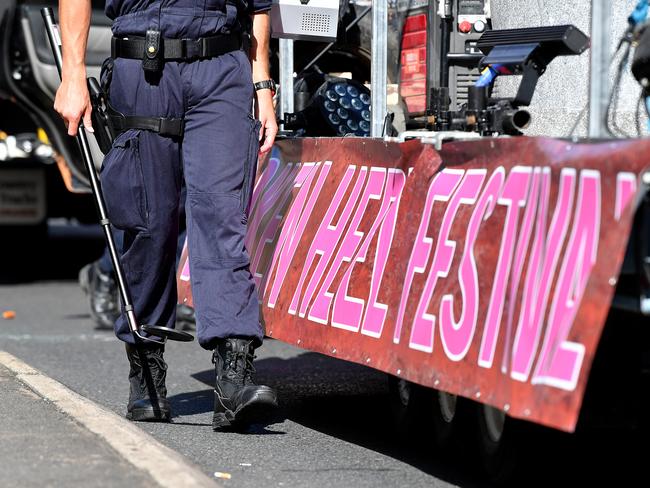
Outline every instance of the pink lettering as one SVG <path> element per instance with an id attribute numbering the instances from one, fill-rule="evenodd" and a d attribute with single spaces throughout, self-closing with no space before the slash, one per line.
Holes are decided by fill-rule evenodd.
<path id="1" fill-rule="evenodd" d="M 622 172 L 617 174 L 616 186 L 615 209 L 615 219 L 618 221 L 621 217 L 630 200 L 634 195 L 636 193 L 637 179 L 635 174 L 627 172 Z"/>
<path id="2" fill-rule="evenodd" d="M 366 178 L 367 168 L 362 166 L 352 191 L 348 194 L 348 187 L 357 170 L 357 166 L 349 165 L 339 186 L 322 220 L 309 248 L 298 284 L 289 308 L 289 313 L 295 314 L 301 297 L 303 285 L 313 266 L 314 260 L 319 256 L 317 265 L 312 274 L 302 299 L 299 315 L 304 318 L 306 309 L 309 304 L 326 268 L 332 257 L 346 226 L 351 213 L 355 205 L 364 182 Z M 342 212 L 335 225 L 334 220 L 336 213 L 346 197 L 346 202 Z M 321 322 L 317 316 L 314 320 L 320 323 L 327 323 L 327 321 Z"/>
<path id="3" fill-rule="evenodd" d="M 402 324 L 411 286 L 415 273 L 425 273 L 432 248 L 433 239 L 427 236 L 433 205 L 437 201 L 448 201 L 464 175 L 464 170 L 452 169 L 445 169 L 436 175 L 429 188 L 423 212 L 407 269 L 405 283 L 402 293 L 394 335 L 394 342 L 399 343 Z M 437 277 L 433 269 L 429 273 L 428 278 L 417 309 L 410 340 L 410 347 L 428 352 L 432 352 L 433 342 L 433 328 L 435 317 L 425 313 L 422 307 L 429 303 Z M 439 246 L 442 238 L 446 240 L 443 222 L 443 227 L 440 231 Z M 441 255 L 433 265 L 441 268 Z"/>
<path id="4" fill-rule="evenodd" d="M 309 171 L 308 175 L 303 182 L 299 180 L 300 184 L 298 193 L 288 213 L 279 238 L 272 260 L 271 270 L 277 270 L 269 295 L 268 306 L 273 309 L 296 249 L 320 192 L 331 167 L 331 162 L 327 161 L 322 166 L 319 162 L 315 167 L 322 167 L 314 187 L 310 193 L 310 187 L 316 171 Z M 311 163 L 304 163 L 304 167 Z"/>
<path id="5" fill-rule="evenodd" d="M 544 184 L 548 186 L 550 175 L 550 168 L 534 168 L 532 182 L 529 195 L 527 199 L 528 203 L 524 213 L 522 225 L 519 232 L 520 236 L 517 245 L 514 257 L 514 265 L 510 281 L 510 285 L 508 299 L 508 312 L 506 318 L 506 327 L 505 350 L 510 350 L 512 342 L 512 334 L 515 309 L 517 302 L 517 295 L 533 228 L 537 209 L 539 201 L 541 178 L 541 172 L 544 171 Z M 510 368 L 511 354 L 504 354 L 502 360 L 502 370 L 505 374 Z"/>
<path id="6" fill-rule="evenodd" d="M 533 168 L 517 166 L 513 168 L 506 181 L 499 199 L 498 203 L 507 207 L 501 244 L 487 315 L 484 328 L 478 363 L 481 367 L 490 368 L 493 362 L 505 299 L 506 289 L 511 265 L 519 218 L 519 209 L 526 205 L 526 198 Z"/>
<path id="7" fill-rule="evenodd" d="M 456 321 L 454 317 L 454 297 L 451 293 L 442 297 L 440 309 L 440 332 L 442 345 L 447 357 L 454 361 L 459 361 L 467 354 L 476 328 L 479 304 L 478 287 L 478 276 L 473 248 L 478 235 L 478 231 L 486 213 L 491 214 L 495 206 L 503 179 L 495 176 L 499 173 L 495 172 L 490 179 L 471 217 L 466 235 L 465 243 L 458 272 L 458 276 L 462 299 L 462 310 L 460 319 Z M 475 202 L 486 174 L 486 170 L 468 170 L 466 175 L 459 189 L 454 196 L 450 205 L 450 209 L 455 206 L 456 199 L 460 203 L 471 205 Z M 450 245 L 454 241 L 448 241 Z"/>
<path id="8" fill-rule="evenodd" d="M 592 170 L 583 170 L 580 174 L 580 181 L 575 216 L 569 241 L 560 272 L 549 316 L 549 323 L 532 383 L 537 384 L 544 384 L 571 391 L 575 389 L 586 349 L 583 344 L 568 341 L 567 338 L 581 302 L 592 269 L 596 261 L 598 248 L 601 213 L 600 172 Z"/>
<path id="9" fill-rule="evenodd" d="M 188 255 L 185 259 L 181 272 L 180 276 L 180 280 L 185 281 L 189 281 L 190 279 L 189 257 Z M 183 252 L 186 250 L 187 246 L 187 240 L 186 238 L 184 245 Z"/>
<path id="10" fill-rule="evenodd" d="M 373 225 L 360 252 L 360 256 L 365 260 L 367 250 L 376 230 L 374 225 L 381 222 L 375 259 L 372 274 L 368 304 L 365 311 L 361 333 L 373 337 L 380 337 L 382 332 L 388 308 L 386 304 L 378 303 L 378 295 L 393 239 L 400 201 L 406 178 L 404 172 L 398 169 L 389 169 L 386 192 L 384 194 L 384 199 L 380 213 L 383 217 L 377 219 Z M 384 211 L 386 204 L 388 208 Z"/>
<path id="11" fill-rule="evenodd" d="M 357 253 L 357 248 L 365 234 L 357 229 L 365 213 L 370 199 L 379 200 L 382 195 L 386 172 L 385 168 L 371 168 L 369 179 L 350 226 L 345 235 L 341 246 L 320 291 L 327 290 L 335 276 L 341 262 L 351 262 L 341 280 L 335 296 L 332 312 L 332 326 L 354 331 L 358 331 L 360 327 L 365 301 L 359 298 L 349 297 L 347 291 L 353 268 L 356 262 L 364 262 L 369 239 L 364 242 L 365 250 L 361 249 Z M 321 299 L 328 310 L 332 299 L 330 294 L 320 292 L 314 305 Z M 370 230 L 370 237 L 376 230 L 380 213 L 379 212 Z"/>
<path id="12" fill-rule="evenodd" d="M 265 193 L 270 189 L 269 186 L 274 177 L 278 174 L 278 171 L 281 167 L 281 162 L 279 158 L 275 157 L 271 157 L 259 177 L 255 183 L 252 195 L 251 196 L 251 202 L 250 209 L 252 214 L 256 205 L 259 201 L 261 195 Z M 286 166 L 291 166 L 291 162 L 290 164 Z"/>
<path id="13" fill-rule="evenodd" d="M 556 267 L 569 224 L 570 214 L 574 199 L 576 173 L 575 169 L 566 168 L 561 171 L 557 202 L 549 230 L 546 226 L 549 195 L 549 186 L 546 174 L 542 186 L 536 226 L 522 298 L 520 315 L 512 352 L 512 366 L 511 377 L 522 382 L 527 381 L 538 344 L 549 293 Z"/>
<path id="14" fill-rule="evenodd" d="M 257 285 L 261 287 L 261 281 L 265 274 L 259 265 L 266 248 L 272 244 L 276 236 L 283 217 L 279 210 L 286 207 L 292 196 L 291 187 L 300 187 L 311 172 L 315 170 L 315 166 L 296 166 L 290 164 L 285 167 L 280 175 L 271 185 L 256 204 L 256 206 L 251 214 L 252 218 L 247 231 L 246 244 L 252 255 L 251 264 L 251 270 Z M 258 236 L 258 229 L 263 225 L 263 229 Z"/>
<path id="15" fill-rule="evenodd" d="M 261 222 L 267 215 L 270 210 L 274 210 L 279 199 L 288 193 L 286 186 L 295 184 L 295 180 L 293 176 L 294 165 L 290 163 L 279 171 L 279 176 L 272 181 L 265 189 L 260 186 L 263 180 L 271 180 L 271 177 L 267 177 L 267 172 L 262 173 L 258 184 L 255 188 L 255 191 L 251 205 L 251 209 L 246 238 L 246 247 L 251 251 L 257 242 L 256 237 Z M 297 170 L 299 166 L 294 168 Z"/>

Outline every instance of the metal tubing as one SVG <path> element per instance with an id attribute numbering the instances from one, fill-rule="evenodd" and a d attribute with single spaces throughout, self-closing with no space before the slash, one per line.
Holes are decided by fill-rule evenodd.
<path id="1" fill-rule="evenodd" d="M 294 107 L 294 45 L 293 40 L 285 39 L 279 39 L 279 64 L 280 100 L 280 117 L 282 118 L 285 113 L 294 113 Z"/>
<path id="2" fill-rule="evenodd" d="M 610 86 L 609 80 L 610 18 L 610 0 L 591 0 L 591 36 L 589 106 L 589 117 L 588 134 L 590 138 L 604 138 L 608 136 L 607 129 L 607 109 Z"/>
<path id="3" fill-rule="evenodd" d="M 444 4 L 442 6 L 441 25 L 440 61 L 441 66 L 440 71 L 439 87 L 449 87 L 449 57 L 451 32 L 453 28 L 453 8 L 451 0 L 444 0 Z"/>
<path id="4" fill-rule="evenodd" d="M 310 68 L 325 54 L 335 45 L 335 42 L 330 42 L 303 68 L 298 75 L 299 77 Z M 358 24 L 359 21 L 363 19 L 371 9 L 373 7 L 367 7 L 344 29 L 346 33 L 353 27 Z"/>
<path id="5" fill-rule="evenodd" d="M 387 34 L 388 12 L 386 0 L 377 0 L 373 1 L 372 20 L 371 87 L 371 106 L 372 108 L 371 137 L 382 137 L 387 110 L 386 104 L 387 90 Z"/>
<path id="6" fill-rule="evenodd" d="M 132 306 L 126 282 L 107 214 L 101 191 L 99 180 L 94 166 L 86 132 L 81 120 L 76 138 L 79 144 L 90 182 L 100 220 L 104 233 L 113 265 L 123 305 L 127 312 L 126 314 L 130 328 L 133 334 L 142 338 L 138 332 L 138 325 Z M 58 72 L 62 75 L 62 55 L 58 30 L 54 22 L 52 10 L 48 7 L 41 10 L 45 22 L 48 38 L 51 44 Z"/>

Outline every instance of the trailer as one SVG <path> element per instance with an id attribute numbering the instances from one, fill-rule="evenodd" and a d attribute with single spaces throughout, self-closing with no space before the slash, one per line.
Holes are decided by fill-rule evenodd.
<path id="1" fill-rule="evenodd" d="M 281 39 L 274 52 L 282 56 L 274 69 L 282 82 L 279 115 L 285 123 L 284 136 L 259 164 L 250 209 L 241 217 L 249 229 L 246 241 L 267 335 L 271 338 L 386 372 L 398 417 L 406 422 L 423 409 L 435 424 L 434 443 L 441 447 L 468 430 L 473 431 L 486 469 L 496 479 L 504 477 L 522 448 L 512 426 L 537 424 L 572 433 L 594 404 L 616 405 L 618 421 L 644 421 L 623 406 L 623 400 L 640 398 L 647 384 L 640 381 L 650 365 L 646 314 L 650 313 L 650 220 L 648 139 L 612 138 L 604 131 L 611 80 L 606 66 L 635 0 L 567 2 L 542 11 L 538 0 L 405 0 L 378 2 L 350 0 L 342 17 L 344 29 L 332 46 Z M 523 137 L 484 136 L 473 131 L 437 131 L 435 88 L 448 90 L 447 112 L 466 110 L 478 78 L 479 39 L 491 29 L 574 24 L 593 38 L 589 54 L 554 61 L 540 80 L 528 110 L 533 118 Z M 6 125 L 28 114 L 48 135 L 58 186 L 74 192 L 87 192 L 87 179 L 79 164 L 78 150 L 67 141 L 63 125 L 51 108 L 55 68 L 41 41 L 37 4 L 14 0 L 0 10 L 0 23 L 5 26 L 0 88 Z M 627 75 L 621 79 L 621 105 L 611 112 L 621 133 L 635 134 L 638 85 Z M 96 71 L 108 51 L 109 24 L 95 1 L 89 61 Z M 186 251 L 178 270 L 179 302 L 193 306 Z M 492 88 L 491 97 L 506 97 L 517 90 L 519 81 L 503 77 Z M 31 167 L 19 166 L 21 180 L 32 181 Z M 625 322 L 610 319 L 614 309 L 626 311 Z M 316 57 L 319 77 L 307 69 Z M 310 137 L 316 126 L 330 136 Z M 32 184 L 28 196 L 41 191 L 41 186 Z M 334 123 L 321 117 L 336 112 Z M 333 105 L 324 105 L 330 89 Z"/>
<path id="2" fill-rule="evenodd" d="M 633 347 L 613 350 L 600 343 L 613 306 L 626 309 L 637 323 L 646 323 L 648 269 L 648 188 L 650 177 L 647 139 L 613 139 L 606 134 L 604 120 L 610 83 L 609 66 L 611 29 L 622 32 L 632 2 L 615 2 L 611 12 L 605 2 L 593 2 L 591 59 L 586 55 L 550 66 L 529 111 L 539 119 L 530 127 L 534 137 L 481 137 L 472 131 L 445 133 L 432 126 L 433 89 L 447 84 L 451 111 L 466 107 L 477 79 L 478 41 L 487 30 L 512 20 L 493 15 L 511 1 L 460 2 L 399 1 L 389 20 L 380 7 L 373 15 L 373 27 L 382 41 L 373 43 L 373 63 L 381 68 L 372 70 L 373 137 L 357 137 L 351 130 L 345 137 L 285 138 L 260 164 L 250 207 L 246 242 L 267 336 L 313 351 L 386 371 L 402 418 L 423 398 L 436 427 L 435 444 L 443 447 L 458 432 L 474 429 L 484 467 L 494 479 L 502 479 L 510 472 L 522 439 L 511 433 L 514 418 L 573 433 L 578 423 L 588 383 L 595 392 L 613 378 L 590 376 L 596 358 L 608 354 L 607 361 L 642 364 L 650 351 L 645 332 Z M 396 20 L 401 24 L 396 100 L 387 95 L 386 40 L 377 27 Z M 192 306 L 189 268 L 185 252 L 178 273 L 179 301 Z M 404 125 L 390 135 L 382 113 L 401 111 L 395 119 Z M 329 87 L 344 97 L 351 82 L 334 77 Z M 582 28 L 589 20 L 587 2 L 575 2 Z M 514 90 L 517 83 L 505 78 L 490 95 Z M 624 101 L 621 124 L 632 131 L 629 103 Z M 294 95 L 285 83 L 283 107 L 292 109 Z M 571 7 L 561 8 L 558 15 L 572 15 Z M 610 27 L 602 19 L 614 19 Z"/>

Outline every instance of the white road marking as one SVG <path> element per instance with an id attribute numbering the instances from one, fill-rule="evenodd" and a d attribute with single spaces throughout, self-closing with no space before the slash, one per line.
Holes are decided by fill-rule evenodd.
<path id="1" fill-rule="evenodd" d="M 159 486 L 172 488 L 215 487 L 220 486 L 181 455 L 161 443 L 125 419 L 70 390 L 62 384 L 37 370 L 5 351 L 0 351 L 0 364 L 12 371 L 18 379 L 44 398 L 53 403 L 56 407 L 105 441 L 126 460 L 137 468 L 149 474 Z"/>

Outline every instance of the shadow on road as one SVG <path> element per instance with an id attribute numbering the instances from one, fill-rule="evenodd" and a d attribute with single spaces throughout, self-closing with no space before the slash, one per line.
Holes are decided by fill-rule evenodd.
<path id="1" fill-rule="evenodd" d="M 475 475 L 447 457 L 436 459 L 433 449 L 424 445 L 415 437 L 406 445 L 400 441 L 391 423 L 391 413 L 386 375 L 373 369 L 314 353 L 305 353 L 289 359 L 271 358 L 258 360 L 255 364 L 257 372 L 255 382 L 273 387 L 279 392 L 280 410 L 275 421 L 290 420 L 306 427 L 397 459 L 444 480 L 464 486 L 482 486 L 475 482 Z M 214 380 L 214 370 L 206 370 L 191 376 L 208 385 L 212 385 Z M 199 408 L 202 413 L 213 410 L 211 400 L 209 406 L 204 404 Z"/>
<path id="2" fill-rule="evenodd" d="M 474 434 L 469 427 L 446 452 L 437 452 L 430 437 L 431 425 L 418 425 L 418 432 L 398 432 L 394 424 L 386 375 L 373 369 L 310 352 L 289 359 L 271 358 L 256 362 L 257 382 L 277 389 L 281 404 L 278 421 L 285 418 L 309 428 L 397 459 L 438 478 L 463 487 L 491 486 L 479 470 Z M 644 465 L 649 449 L 640 432 L 628 429 L 588 425 L 579 429 L 577 434 L 569 434 L 533 426 L 530 438 L 521 445 L 520 462 L 512 486 L 561 486 L 587 483 L 592 486 L 601 486 L 604 482 L 617 484 L 623 480 L 645 479 Z M 172 397 L 178 412 L 204 413 L 212 410 L 212 389 Z M 206 370 L 192 376 L 211 387 L 214 377 L 213 370 Z"/>

